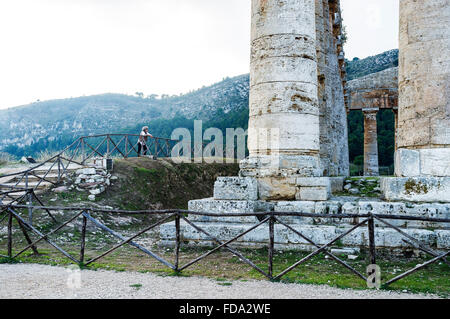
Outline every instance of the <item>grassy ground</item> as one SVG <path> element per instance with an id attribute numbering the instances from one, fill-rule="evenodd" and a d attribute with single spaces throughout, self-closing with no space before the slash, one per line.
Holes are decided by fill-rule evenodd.
<path id="1" fill-rule="evenodd" d="M 231 280 L 267 280 L 264 276 L 225 250 L 220 250 L 188 268 L 181 273 L 177 273 L 145 254 L 130 246 L 124 246 L 86 267 L 92 270 L 102 269 L 117 271 L 133 271 L 145 273 L 154 273 L 163 276 L 204 276 L 216 280 L 222 284 L 229 285 Z M 324 254 L 320 254 L 286 275 L 281 281 L 288 283 L 324 284 L 340 288 L 367 289 L 366 283 L 341 265 L 333 260 L 325 258 Z M 432 265 L 391 285 L 386 289 L 419 293 L 434 293 L 446 298 L 450 298 L 450 267 L 444 263 L 440 262 Z M 64 266 L 72 263 L 47 243 L 42 242 L 38 245 L 40 256 L 33 256 L 30 250 L 13 260 L 6 258 L 0 258 L 0 263 L 32 263 Z M 384 282 L 426 261 L 419 258 L 401 260 L 383 257 L 378 259 L 378 263 L 382 271 L 382 281 Z M 87 236 L 86 261 L 108 250 L 118 241 L 98 233 Z M 274 273 L 276 275 L 308 254 L 303 252 L 283 252 L 277 251 L 274 257 Z M 243 254 L 261 268 L 267 272 L 267 249 L 239 249 Z M 65 241 L 57 240 L 58 244 L 65 249 L 77 259 L 79 255 L 79 244 L 74 244 L 79 240 L 80 232 L 74 232 L 73 237 Z M 206 252 L 206 248 L 195 248 L 183 247 L 181 251 L 180 264 L 181 266 Z M 155 244 L 151 244 L 148 248 L 170 262 L 174 264 L 174 254 L 173 249 L 159 247 Z M 367 256 L 363 252 L 357 260 L 347 262 L 363 274 L 365 269 L 368 264 Z M 14 253 L 20 252 L 19 247 L 25 247 L 25 241 L 15 239 Z M 6 255 L 6 244 L 4 238 L 0 243 L 0 255 Z"/>
<path id="2" fill-rule="evenodd" d="M 144 158 L 125 161 L 116 161 L 114 174 L 119 178 L 94 204 L 129 209 L 186 208 L 188 200 L 211 196 L 214 182 L 218 176 L 237 175 L 238 165 L 214 165 L 182 164 L 176 165 L 162 161 L 154 161 Z M 119 249 L 90 265 L 89 269 L 103 269 L 121 271 L 151 272 L 165 276 L 204 276 L 217 280 L 219 284 L 230 285 L 232 280 L 266 280 L 264 276 L 224 249 L 195 264 L 179 274 L 134 248 L 126 246 Z M 338 263 L 320 254 L 283 277 L 283 282 L 295 283 L 324 284 L 342 288 L 366 289 L 366 283 Z M 426 268 L 393 284 L 389 289 L 412 292 L 435 293 L 448 298 L 450 294 L 450 266 L 440 262 Z M 125 237 L 129 237 L 145 226 L 155 221 L 155 217 L 143 216 L 128 217 L 94 214 L 93 216 Z M 69 265 L 70 261 L 44 241 L 38 244 L 40 255 L 34 256 L 27 252 L 13 261 L 3 257 L 0 262 L 11 262 L 34 263 L 54 265 Z M 378 259 L 384 282 L 425 261 L 425 259 L 397 259 L 388 255 Z M 86 261 L 98 255 L 117 244 L 118 240 L 96 229 L 90 228 L 87 236 Z M 50 238 L 78 259 L 80 237 L 80 220 Z M 50 192 L 43 196 L 44 203 L 53 206 L 72 206 L 84 203 L 91 204 L 87 200 L 87 193 L 73 192 L 58 194 Z M 276 252 L 274 260 L 274 271 L 276 275 L 306 255 L 298 252 Z M 174 250 L 157 247 L 155 239 L 159 235 L 155 232 L 145 234 L 139 238 L 139 242 L 151 249 L 170 262 L 174 262 Z M 263 249 L 239 250 L 257 265 L 267 272 L 267 251 Z M 36 226 L 41 232 L 46 233 L 54 229 L 55 225 L 44 211 L 35 211 L 34 220 Z M 204 253 L 205 249 L 182 247 L 181 266 Z M 27 245 L 17 225 L 14 221 L 14 253 Z M 0 255 L 6 255 L 6 226 L 3 218 L 0 214 Z M 358 260 L 347 262 L 363 274 L 369 261 L 363 251 Z M 53 213 L 60 222 L 68 219 L 72 213 Z M 23 210 L 21 216 L 26 216 L 27 212 Z M 37 235 L 31 235 L 33 240 L 37 239 Z"/>

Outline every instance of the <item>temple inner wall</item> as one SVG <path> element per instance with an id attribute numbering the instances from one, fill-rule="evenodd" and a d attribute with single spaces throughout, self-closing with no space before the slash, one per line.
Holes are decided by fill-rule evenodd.
<path id="1" fill-rule="evenodd" d="M 345 107 L 344 95 L 345 65 L 341 62 L 343 59 L 342 22 L 339 1 L 332 4 L 327 0 L 316 0 L 316 44 L 318 67 L 318 98 L 320 113 L 320 153 L 321 167 L 323 176 L 349 176 L 349 160 L 347 118 Z"/>

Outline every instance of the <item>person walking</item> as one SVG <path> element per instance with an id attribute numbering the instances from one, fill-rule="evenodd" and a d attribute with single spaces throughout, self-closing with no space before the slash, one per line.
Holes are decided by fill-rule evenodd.
<path id="1" fill-rule="evenodd" d="M 148 126 L 144 126 L 139 136 L 138 145 L 138 157 L 140 157 L 141 153 L 141 151 L 143 151 L 143 155 L 146 156 L 148 151 L 147 142 L 149 137 L 153 138 L 153 137 L 149 132 L 149 128 Z"/>

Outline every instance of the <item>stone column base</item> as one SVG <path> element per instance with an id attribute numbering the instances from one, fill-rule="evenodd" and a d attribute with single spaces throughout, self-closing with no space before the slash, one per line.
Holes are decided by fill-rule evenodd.
<path id="1" fill-rule="evenodd" d="M 219 177 L 215 184 L 214 191 L 214 199 L 219 200 L 290 200 L 313 201 L 327 201 L 331 196 L 331 190 L 332 184 L 330 178 L 326 177 L 285 177 L 279 176 L 269 177 Z"/>
<path id="2" fill-rule="evenodd" d="M 385 199 L 389 201 L 429 202 L 435 202 L 450 203 L 450 177 L 435 177 L 423 176 L 421 177 L 387 177 L 381 178 L 381 189 Z"/>

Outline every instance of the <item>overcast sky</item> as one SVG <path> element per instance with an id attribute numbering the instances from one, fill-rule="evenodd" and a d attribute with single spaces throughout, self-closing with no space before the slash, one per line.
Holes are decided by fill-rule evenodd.
<path id="1" fill-rule="evenodd" d="M 36 101 L 112 92 L 132 94 L 138 91 L 147 94 L 179 94 L 220 81 L 227 76 L 233 76 L 249 72 L 250 0 L 0 0 L 0 108 L 6 108 Z M 349 37 L 346 52 L 348 58 L 369 56 L 398 47 L 398 0 L 342 0 L 343 14 Z"/>

